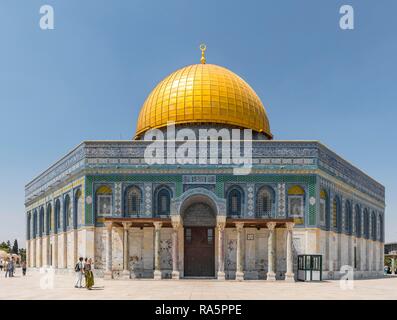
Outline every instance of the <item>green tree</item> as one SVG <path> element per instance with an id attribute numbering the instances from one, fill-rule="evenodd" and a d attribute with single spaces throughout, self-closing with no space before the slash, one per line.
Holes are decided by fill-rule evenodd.
<path id="1" fill-rule="evenodd" d="M 6 241 L 5 243 L 4 241 L 0 243 L 0 250 L 7 251 L 5 252 L 9 253 L 9 246 L 8 248 Z"/>
<path id="2" fill-rule="evenodd" d="M 18 253 L 21 257 L 21 261 L 26 261 L 26 249 L 22 248 L 20 248 Z"/>
<path id="3" fill-rule="evenodd" d="M 11 245 L 10 240 L 7 240 L 7 244 L 8 250 L 7 252 L 10 252 L 11 248 Z"/>
<path id="4" fill-rule="evenodd" d="M 386 265 L 390 267 L 392 266 L 392 259 L 389 257 L 384 257 L 384 265 Z"/>
<path id="5" fill-rule="evenodd" d="M 15 254 L 18 254 L 19 250 L 18 252 L 18 243 L 17 239 L 15 239 L 13 245 L 12 250 L 11 252 Z"/>

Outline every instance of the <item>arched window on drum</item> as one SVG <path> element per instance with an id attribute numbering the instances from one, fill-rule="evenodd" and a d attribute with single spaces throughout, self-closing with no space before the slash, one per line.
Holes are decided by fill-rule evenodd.
<path id="1" fill-rule="evenodd" d="M 304 217 L 304 204 L 305 192 L 303 188 L 300 186 L 296 185 L 291 187 L 288 190 L 288 216 L 290 217 L 303 219 Z"/>
<path id="2" fill-rule="evenodd" d="M 111 216 L 113 211 L 113 195 L 112 190 L 109 186 L 105 185 L 99 187 L 96 192 L 96 209 L 97 217 L 100 217 Z"/>
<path id="3" fill-rule="evenodd" d="M 128 216 L 137 216 L 141 213 L 142 197 L 142 193 L 139 187 L 135 186 L 131 186 L 126 189 L 125 194 L 125 215 Z"/>

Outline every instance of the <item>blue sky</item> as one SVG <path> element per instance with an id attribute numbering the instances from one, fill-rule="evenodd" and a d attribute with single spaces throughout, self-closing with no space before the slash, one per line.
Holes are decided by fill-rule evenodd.
<path id="1" fill-rule="evenodd" d="M 267 109 L 272 131 L 276 139 L 310 139 L 319 140 L 386 186 L 386 241 L 397 240 L 397 201 L 396 152 L 397 86 L 397 2 L 393 0 L 328 1 L 308 0 L 237 1 L 225 0 L 110 1 L 0 0 L 0 151 L 0 240 L 19 238 L 22 243 L 25 236 L 24 201 L 24 185 L 83 140 L 114 139 L 128 139 L 133 136 L 138 112 L 147 95 L 156 84 L 169 73 L 185 65 L 200 62 L 198 46 L 202 41 L 207 44 L 207 62 L 222 65 L 232 70 L 248 81 L 261 98 Z M 51 4 L 55 11 L 55 30 L 42 31 L 39 27 L 40 5 Z M 339 29 L 339 8 L 344 4 L 353 5 L 355 12 L 355 30 Z"/>

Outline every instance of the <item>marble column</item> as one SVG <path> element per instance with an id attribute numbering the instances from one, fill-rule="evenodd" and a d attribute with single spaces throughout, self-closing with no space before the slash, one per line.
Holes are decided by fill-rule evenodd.
<path id="1" fill-rule="evenodd" d="M 113 223 L 111 222 L 105 222 L 105 225 L 107 233 L 107 237 L 106 254 L 106 264 L 104 276 L 104 279 L 112 279 L 112 233 Z"/>
<path id="2" fill-rule="evenodd" d="M 78 232 L 76 228 L 74 228 L 72 232 L 73 236 L 73 254 L 72 265 L 74 266 L 77 262 L 79 258 L 78 255 Z"/>
<path id="3" fill-rule="evenodd" d="M 51 266 L 51 262 L 50 260 L 51 254 L 50 250 L 51 250 L 50 234 L 49 232 L 46 238 L 46 263 L 47 267 L 50 267 Z"/>
<path id="4" fill-rule="evenodd" d="M 287 222 L 286 225 L 287 230 L 286 251 L 286 268 L 285 281 L 294 282 L 295 282 L 293 270 L 293 231 L 294 223 L 292 222 Z"/>
<path id="5" fill-rule="evenodd" d="M 26 242 L 26 250 L 25 248 L 26 252 L 26 262 L 27 268 L 28 268 L 32 267 L 30 265 L 30 239 L 27 239 Z"/>
<path id="6" fill-rule="evenodd" d="M 161 280 L 162 276 L 161 268 L 160 245 L 161 236 L 160 231 L 161 231 L 162 223 L 160 222 L 154 222 L 155 232 L 155 262 L 154 279 L 157 280 Z"/>
<path id="7" fill-rule="evenodd" d="M 39 246 L 39 263 L 38 267 L 43 267 L 43 238 L 42 234 L 39 238 L 38 244 Z"/>
<path id="8" fill-rule="evenodd" d="M 237 233 L 237 242 L 236 263 L 236 280 L 240 280 L 238 281 L 244 280 L 244 270 L 243 251 L 244 237 L 243 233 L 244 223 L 240 222 L 239 222 L 234 225 L 236 225 Z"/>
<path id="9" fill-rule="evenodd" d="M 274 281 L 276 280 L 274 267 L 275 263 L 275 253 L 274 249 L 275 239 L 275 229 L 276 223 L 274 222 L 267 222 L 267 227 L 269 231 L 268 238 L 268 264 L 267 281 Z"/>
<path id="10" fill-rule="evenodd" d="M 33 259 L 32 263 L 34 269 L 35 268 L 37 267 L 36 263 L 37 257 L 37 252 L 36 243 L 36 239 L 35 237 L 32 241 L 32 255 Z"/>
<path id="11" fill-rule="evenodd" d="M 224 264 L 225 252 L 224 238 L 225 228 L 225 223 L 219 223 L 217 224 L 218 234 L 218 266 L 217 279 L 220 280 L 225 280 Z"/>
<path id="12" fill-rule="evenodd" d="M 58 268 L 58 234 L 54 234 L 54 238 L 53 251 L 54 252 L 53 257 L 53 262 L 54 268 Z"/>
<path id="13" fill-rule="evenodd" d="M 129 240 L 128 242 L 129 234 L 129 230 L 131 223 L 127 222 L 123 222 L 123 267 L 122 278 L 125 279 L 130 279 L 129 257 Z"/>
<path id="14" fill-rule="evenodd" d="M 172 221 L 173 232 L 172 235 L 172 279 L 176 279 L 176 280 L 180 279 L 180 274 L 178 266 L 178 262 L 179 258 L 178 254 L 179 246 L 178 235 L 179 231 L 180 223 L 175 221 Z"/>
<path id="15" fill-rule="evenodd" d="M 64 230 L 62 235 L 63 243 L 63 268 L 67 269 L 68 265 L 67 266 L 68 262 L 67 259 L 68 254 L 67 249 L 68 251 L 67 236 L 67 232 L 68 231 Z"/>

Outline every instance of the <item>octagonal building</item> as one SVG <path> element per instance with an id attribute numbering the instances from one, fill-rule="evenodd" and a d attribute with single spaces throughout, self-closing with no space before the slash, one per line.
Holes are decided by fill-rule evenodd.
<path id="1" fill-rule="evenodd" d="M 127 278 L 179 278 L 197 277 L 223 279 L 258 279 L 295 281 L 297 274 L 297 254 L 322 254 L 322 279 L 339 279 L 342 266 L 348 265 L 355 269 L 355 277 L 376 277 L 383 273 L 385 190 L 382 185 L 317 141 L 278 141 L 273 139 L 266 111 L 259 97 L 246 81 L 226 68 L 206 63 L 203 50 L 201 63 L 187 66 L 172 73 L 159 83 L 148 96 L 140 111 L 133 141 L 84 141 L 25 186 L 25 198 L 27 238 L 27 260 L 29 268 L 52 267 L 58 272 L 72 272 L 79 257 L 93 258 L 95 273 L 108 279 Z M 147 139 L 149 133 L 165 143 L 164 161 L 148 161 L 147 150 L 155 142 Z M 191 146 L 207 145 L 207 152 L 185 153 L 179 158 L 171 151 L 184 145 L 189 139 Z M 232 151 L 238 150 L 243 162 L 223 161 L 213 156 L 222 155 L 229 144 Z M 215 143 L 201 137 L 201 132 L 219 132 Z M 239 171 L 248 157 L 251 164 L 248 171 Z M 242 129 L 252 132 L 249 140 Z M 186 137 L 187 132 L 194 135 L 193 141 Z"/>

